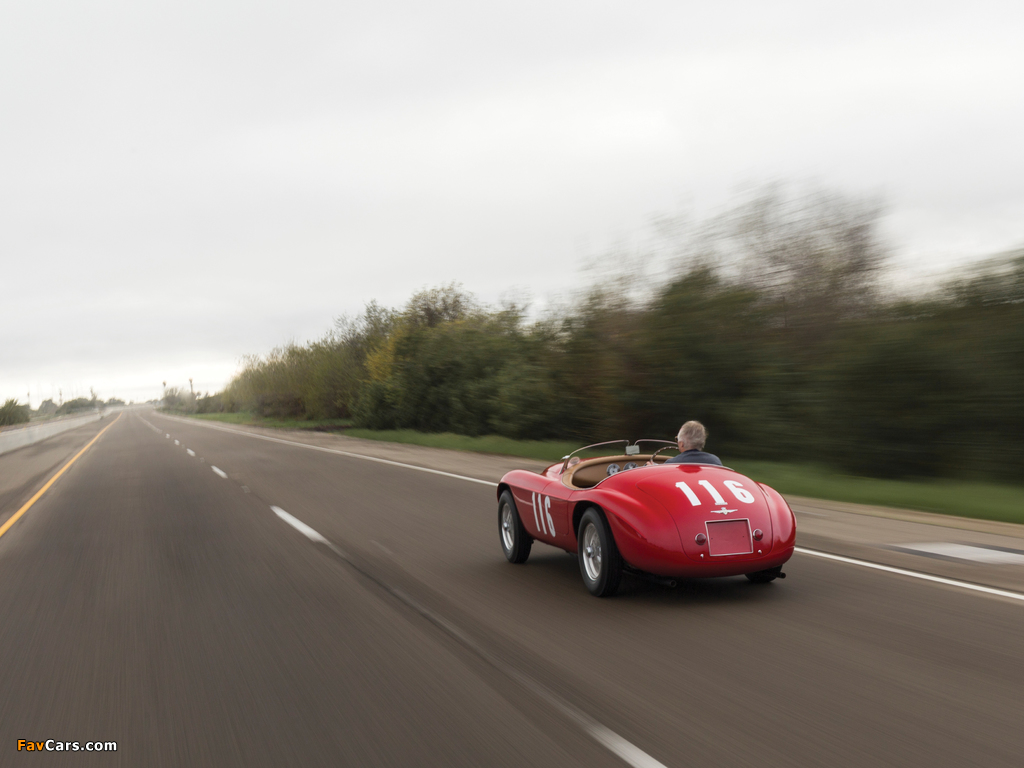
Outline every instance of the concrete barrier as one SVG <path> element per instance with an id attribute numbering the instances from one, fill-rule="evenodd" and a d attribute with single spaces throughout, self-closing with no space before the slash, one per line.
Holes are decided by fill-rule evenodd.
<path id="1" fill-rule="evenodd" d="M 97 421 L 104 417 L 104 412 L 96 411 L 84 415 L 49 421 L 40 424 L 6 428 L 0 431 L 0 454 L 33 444 L 60 433 L 91 422 Z"/>

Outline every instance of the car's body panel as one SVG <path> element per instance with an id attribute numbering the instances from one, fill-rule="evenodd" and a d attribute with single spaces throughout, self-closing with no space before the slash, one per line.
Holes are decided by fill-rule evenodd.
<path id="1" fill-rule="evenodd" d="M 511 488 L 524 526 L 535 539 L 573 552 L 577 549 L 575 523 L 586 508 L 597 507 L 603 512 L 623 560 L 634 569 L 666 577 L 699 577 L 735 575 L 755 572 L 782 565 L 792 556 L 795 543 L 796 519 L 781 494 L 726 467 L 694 464 L 665 464 L 622 471 L 609 476 L 589 488 L 569 488 L 563 481 L 563 464 L 558 463 L 539 473 L 517 470 L 504 475 L 499 488 Z M 748 520 L 749 547 L 738 546 L 724 554 L 714 553 L 716 542 L 725 541 L 723 527 L 715 525 L 724 520 Z M 730 526 L 734 542 L 741 526 Z M 756 530 L 762 535 L 756 541 L 753 534 Z"/>
<path id="2" fill-rule="evenodd" d="M 546 543 L 554 543 L 556 537 L 548 533 L 550 529 L 544 515 L 543 503 L 537 500 L 553 482 L 544 476 L 531 473 L 523 473 L 531 476 L 518 477 L 519 482 L 510 485 L 511 490 L 523 524 L 532 537 Z M 564 520 L 559 521 L 563 524 L 559 526 L 552 515 L 552 521 L 555 531 L 565 532 L 567 527 Z"/>

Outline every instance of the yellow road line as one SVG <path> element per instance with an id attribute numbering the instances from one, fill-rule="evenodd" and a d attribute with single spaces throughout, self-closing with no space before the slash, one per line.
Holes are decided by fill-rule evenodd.
<path id="1" fill-rule="evenodd" d="M 3 536 L 12 525 L 26 512 L 30 509 L 33 505 L 79 457 L 80 457 L 124 414 L 119 414 L 114 420 L 102 430 L 83 448 L 69 461 L 35 494 L 15 513 L 0 527 L 0 536 Z"/>

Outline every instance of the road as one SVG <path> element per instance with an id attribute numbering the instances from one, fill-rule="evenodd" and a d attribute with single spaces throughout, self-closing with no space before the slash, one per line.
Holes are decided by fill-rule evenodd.
<path id="1" fill-rule="evenodd" d="M 0 457 L 0 527 L 74 456 L 76 461 L 0 537 L 0 765 L 419 766 L 582 765 L 1018 766 L 1024 746 L 1019 720 L 1024 677 L 1020 654 L 1024 601 L 799 553 L 786 568 L 787 580 L 756 586 L 741 578 L 684 583 L 675 590 L 627 580 L 619 597 L 601 601 L 586 594 L 573 556 L 539 545 L 524 567 L 506 564 L 497 542 L 494 481 L 504 460 L 370 445 L 357 457 L 359 443 L 321 436 L 273 438 L 131 410 Z M 848 554 L 926 572 L 1012 589 L 1024 568 L 929 559 L 856 541 Z M 116 741 L 117 752 L 17 752 L 17 740 Z M 797 544 L 823 547 L 830 512 L 807 510 Z M 881 521 L 908 540 L 930 526 L 909 521 Z M 967 538 L 1015 534 L 1008 530 L 955 533 Z"/>

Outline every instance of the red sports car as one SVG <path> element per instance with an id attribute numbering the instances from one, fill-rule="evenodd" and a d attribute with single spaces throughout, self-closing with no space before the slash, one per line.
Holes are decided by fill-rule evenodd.
<path id="1" fill-rule="evenodd" d="M 577 553 L 583 582 L 594 596 L 614 595 L 624 571 L 671 585 L 676 578 L 745 575 L 753 582 L 764 583 L 783 576 L 782 566 L 794 553 L 796 520 L 786 501 L 776 491 L 724 466 L 688 463 L 664 463 L 676 444 L 660 440 L 604 442 L 582 448 L 539 473 L 518 469 L 505 474 L 498 486 L 498 519 L 501 547 L 511 563 L 525 563 L 535 540 Z M 597 452 L 612 454 L 586 458 Z"/>

